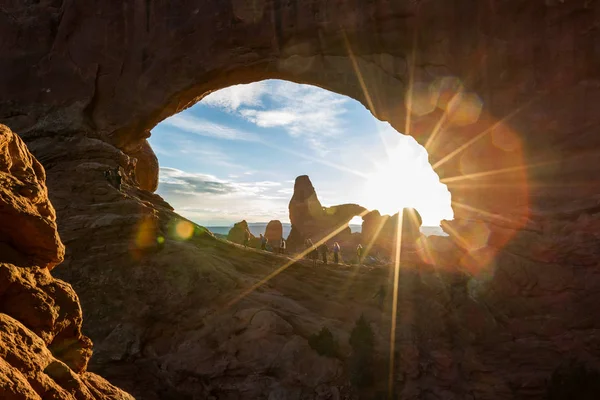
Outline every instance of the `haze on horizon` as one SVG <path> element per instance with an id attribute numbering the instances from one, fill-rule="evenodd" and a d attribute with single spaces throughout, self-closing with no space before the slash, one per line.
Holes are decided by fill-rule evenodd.
<path id="1" fill-rule="evenodd" d="M 295 178 L 300 175 L 309 175 L 323 206 L 348 203 L 355 203 L 384 214 L 393 214 L 401 207 L 414 207 L 421 213 L 424 226 L 438 226 L 441 219 L 453 219 L 449 193 L 429 164 L 426 151 L 411 137 L 399 133 L 386 122 L 379 121 L 360 103 L 350 98 L 317 87 L 278 80 L 267 80 L 244 85 L 236 85 L 214 92 L 192 107 L 163 121 L 153 129 L 149 141 L 161 164 L 158 191 L 180 214 L 203 226 L 229 226 L 244 219 L 250 222 L 267 222 L 273 219 L 289 222 L 288 209 Z M 351 222 L 360 224 L 360 219 Z"/>

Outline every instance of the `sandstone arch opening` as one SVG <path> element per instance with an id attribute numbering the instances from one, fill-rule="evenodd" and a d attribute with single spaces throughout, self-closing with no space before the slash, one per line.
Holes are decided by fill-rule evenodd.
<path id="1" fill-rule="evenodd" d="M 176 211 L 218 234 L 226 234 L 236 221 L 247 220 L 254 236 L 265 232 L 266 223 L 271 220 L 283 221 L 284 238 L 288 236 L 291 229 L 288 207 L 294 191 L 294 181 L 297 176 L 308 175 L 322 205 L 358 204 L 379 215 L 393 215 L 406 206 L 414 208 L 422 215 L 424 235 L 445 235 L 440 226 L 440 220 L 451 220 L 453 216 L 449 192 L 429 165 L 427 151 L 411 137 L 399 133 L 386 122 L 379 121 L 361 104 L 347 97 L 313 86 L 278 80 L 268 80 L 232 86 L 212 93 L 190 108 L 165 120 L 155 127 L 149 140 L 160 161 L 160 181 L 158 192 L 175 207 Z M 350 223 L 353 232 L 360 232 L 364 220 L 358 214 Z"/>
<path id="2" fill-rule="evenodd" d="M 168 206 L 151 194 L 157 179 L 157 165 L 144 139 L 155 125 L 210 92 L 234 84 L 277 78 L 318 85 L 357 99 L 378 117 L 427 146 L 432 164 L 452 193 L 455 220 L 444 227 L 459 250 L 456 257 L 440 257 L 435 264 L 453 267 L 493 265 L 497 273 L 487 281 L 468 280 L 432 287 L 427 279 L 406 291 L 397 385 L 400 397 L 542 398 L 546 392 L 544 383 L 559 361 L 574 355 L 598 364 L 598 321 L 593 316 L 600 284 L 597 271 L 599 116 L 598 2 L 589 1 L 488 1 L 435 2 L 417 1 L 232 1 L 192 2 L 96 2 L 89 7 L 81 2 L 12 2 L 1 11 L 3 56 L 0 62 L 0 120 L 20 135 L 47 170 L 49 196 L 57 211 L 58 230 L 68 250 L 64 263 L 52 271 L 75 285 L 100 365 L 121 383 L 155 398 L 193 397 L 240 398 L 318 396 L 337 398 L 346 384 L 320 371 L 340 371 L 339 365 L 322 368 L 323 358 L 296 359 L 293 354 L 312 355 L 305 342 L 283 318 L 293 318 L 297 309 L 282 301 L 273 308 L 273 293 L 257 293 L 251 300 L 270 309 L 254 319 L 250 308 L 222 316 L 222 326 L 206 334 L 204 319 L 223 287 L 233 290 L 239 271 L 214 252 L 173 241 L 150 259 L 130 259 L 129 244 L 121 240 L 143 217 L 162 224 L 170 216 Z M 430 83 L 446 82 L 450 99 L 460 93 L 481 99 L 482 111 L 477 121 L 448 118 L 454 107 L 429 107 Z M 349 326 L 353 322 L 321 306 L 337 304 L 323 297 L 302 303 L 313 321 Z M 137 159 L 137 180 L 127 179 L 124 193 L 108 189 L 100 169 L 120 165 L 131 175 Z M 238 335 L 243 329 L 259 334 L 269 327 L 271 343 L 291 342 L 291 347 L 256 347 L 256 336 Z M 20 297 L 16 305 L 30 307 L 20 315 L 39 323 L 39 296 L 30 304 Z M 345 304 L 345 312 L 361 312 L 371 295 Z M 217 345 L 226 338 L 232 338 L 226 364 Z M 279 372 L 288 370 L 286 388 L 273 381 Z M 58 325 L 55 311 L 46 312 L 48 327 Z M 274 364 L 267 351 L 289 357 Z M 302 285 L 301 278 L 285 290 L 287 294 Z"/>

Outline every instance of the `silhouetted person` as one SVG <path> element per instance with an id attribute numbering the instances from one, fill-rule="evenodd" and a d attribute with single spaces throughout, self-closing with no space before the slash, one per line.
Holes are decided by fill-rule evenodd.
<path id="1" fill-rule="evenodd" d="M 120 172 L 119 167 L 115 168 L 106 170 L 104 173 L 105 178 L 107 179 L 110 184 L 118 190 L 121 191 L 122 176 Z"/>
<path id="2" fill-rule="evenodd" d="M 358 264 L 361 265 L 362 263 L 362 261 L 363 249 L 361 244 L 358 244 L 357 249 Z"/>
<path id="3" fill-rule="evenodd" d="M 260 235 L 260 249 L 262 250 L 266 250 L 267 241 L 266 237 L 264 237 L 261 233 Z"/>
<path id="4" fill-rule="evenodd" d="M 286 242 L 284 238 L 281 238 L 279 250 L 280 254 L 285 254 L 286 246 Z"/>
<path id="5" fill-rule="evenodd" d="M 320 247 L 320 253 L 321 251 L 322 259 L 324 264 L 327 265 L 327 261 L 329 249 L 326 243 L 323 243 Z"/>
<path id="6" fill-rule="evenodd" d="M 313 266 L 316 266 L 317 261 L 318 257 L 318 249 L 314 245 L 311 239 L 307 239 L 307 249 L 310 249 L 310 252 L 308 253 L 309 257 L 312 261 Z"/>
<path id="7" fill-rule="evenodd" d="M 306 250 L 312 249 L 313 245 L 313 244 L 310 238 L 306 238 L 304 243 L 305 247 L 305 251 Z M 312 258 L 312 251 L 308 251 L 306 255 L 307 258 Z"/>
<path id="8" fill-rule="evenodd" d="M 335 265 L 339 263 L 339 259 L 340 247 L 338 243 L 336 241 L 333 246 L 334 261 Z"/>
<path id="9" fill-rule="evenodd" d="M 119 168 L 117 166 L 114 171 L 114 183 L 117 190 L 121 191 L 122 177 L 121 173 Z"/>
<path id="10" fill-rule="evenodd" d="M 244 247 L 247 247 L 249 243 L 250 237 L 250 233 L 247 229 L 244 233 L 244 241 L 243 243 Z"/>

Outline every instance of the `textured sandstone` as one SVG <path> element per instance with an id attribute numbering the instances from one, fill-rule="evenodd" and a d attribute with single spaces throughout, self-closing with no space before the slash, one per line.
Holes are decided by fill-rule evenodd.
<path id="1" fill-rule="evenodd" d="M 353 204 L 346 204 L 329 207 L 323 207 L 318 199 L 316 192 L 308 176 L 303 175 L 296 178 L 294 186 L 294 192 L 289 204 L 289 215 L 292 226 L 288 241 L 291 248 L 301 248 L 306 239 L 310 239 L 315 243 L 324 237 L 336 232 L 339 232 L 330 239 L 334 240 L 339 237 L 347 237 L 350 233 L 350 229 L 347 225 L 352 218 L 366 211 L 363 207 Z"/>
<path id="2" fill-rule="evenodd" d="M 264 235 L 272 246 L 279 247 L 283 236 L 283 227 L 282 223 L 278 220 L 272 220 L 266 226 Z"/>
<path id="3" fill-rule="evenodd" d="M 346 383 L 328 370 L 321 381 L 302 381 L 302 374 L 278 375 L 282 369 L 271 369 L 271 352 L 236 355 L 223 346 L 239 350 L 236 327 L 207 321 L 206 315 L 222 316 L 229 325 L 245 309 L 265 308 L 294 326 L 293 334 L 272 314 L 265 346 L 313 333 L 326 324 L 338 336 L 349 330 L 359 310 L 366 312 L 377 327 L 378 357 L 387 359 L 390 308 L 381 313 L 371 302 L 373 288 L 389 281 L 389 271 L 382 272 L 381 281 L 339 270 L 291 268 L 228 312 L 219 307 L 280 266 L 282 261 L 264 254 L 242 253 L 207 236 L 189 242 L 166 235 L 182 222 L 160 198 L 136 186 L 151 188 L 157 174 L 138 152 L 154 124 L 194 103 L 207 93 L 229 85 L 269 78 L 281 78 L 320 86 L 358 99 L 380 118 L 426 145 L 432 164 L 451 192 L 456 220 L 443 224 L 450 237 L 426 239 L 413 265 L 435 262 L 434 272 L 420 268 L 400 274 L 396 384 L 401 398 L 541 399 L 549 373 L 566 357 L 584 359 L 597 368 L 599 355 L 597 306 L 600 294 L 598 193 L 600 72 L 600 4 L 587 0 L 553 1 L 295 1 L 167 2 L 155 1 L 119 3 L 95 0 L 88 2 L 7 2 L 0 13 L 0 120 L 19 131 L 47 171 L 49 192 L 67 248 L 64 264 L 55 271 L 78 288 L 86 318 L 85 327 L 97 345 L 94 369 L 105 371 L 149 399 L 198 393 L 216 397 L 254 398 L 256 388 L 271 398 L 332 397 L 345 392 Z M 116 192 L 101 176 L 104 169 L 119 165 L 126 170 L 124 192 Z M 26 380 L 10 369 L 15 385 L 26 393 Z M 322 362 L 303 349 L 311 368 L 317 369 Z M 57 264 L 59 250 L 39 265 Z M 188 360 L 209 360 L 202 369 Z M 300 382 L 281 386 L 277 381 Z"/>
<path id="4" fill-rule="evenodd" d="M 103 379 L 86 371 L 88 362 L 92 354 L 92 341 L 81 333 L 82 313 L 78 298 L 70 285 L 51 276 L 49 270 L 62 258 L 64 247 L 57 234 L 54 211 L 47 197 L 44 169 L 28 151 L 21 139 L 4 126 L 0 124 L 0 186 L 1 200 L 0 215 L 2 222 L 0 229 L 0 399 L 34 399 L 49 398 L 72 399 L 132 399 L 129 395 L 111 385 Z"/>
<path id="5" fill-rule="evenodd" d="M 64 250 L 56 229 L 56 217 L 54 209 L 48 200 L 44 170 L 40 163 L 30 154 L 22 140 L 11 132 L 7 127 L 0 125 L 0 221 L 0 243 L 2 247 L 0 253 L 0 261 L 17 261 L 30 265 L 39 265 L 51 268 L 63 260 Z M 20 256 L 17 260 L 10 259 Z"/>
<path id="6" fill-rule="evenodd" d="M 248 245 L 255 247 L 258 242 L 255 237 L 250 231 L 247 222 L 243 220 L 233 226 L 228 233 L 227 238 L 229 241 L 240 244 L 244 244 L 247 233 L 249 240 Z"/>

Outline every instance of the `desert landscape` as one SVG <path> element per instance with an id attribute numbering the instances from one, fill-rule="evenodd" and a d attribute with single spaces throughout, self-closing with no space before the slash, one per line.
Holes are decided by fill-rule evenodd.
<path id="1" fill-rule="evenodd" d="M 0 4 L 0 269 L 0 399 L 14 399 L 594 399 L 600 397 L 600 319 L 595 311 L 600 297 L 599 137 L 600 63 L 600 5 L 590 0 L 556 1 L 360 1 L 127 1 L 122 3 L 42 0 Z M 147 140 L 154 126 L 221 88 L 266 79 L 279 79 L 314 85 L 359 100 L 374 116 L 413 138 L 427 149 L 430 163 L 452 195 L 454 218 L 440 224 L 447 236 L 422 236 L 417 226 L 405 225 L 355 204 L 324 206 L 307 176 L 297 177 L 289 205 L 291 228 L 288 254 L 279 255 L 216 237 L 209 230 L 178 214 L 157 192 L 160 163 Z M 315 265 L 304 257 L 304 239 L 347 241 L 346 255 L 356 246 L 347 222 L 359 214 L 363 219 L 360 243 L 372 241 L 386 254 L 385 262 Z M 106 179 L 106 171 L 117 168 L 123 176 L 119 190 Z"/>

